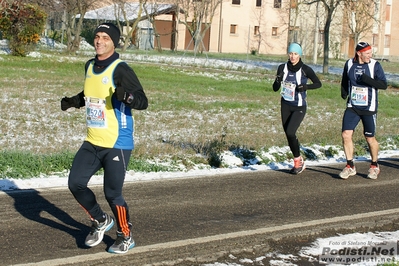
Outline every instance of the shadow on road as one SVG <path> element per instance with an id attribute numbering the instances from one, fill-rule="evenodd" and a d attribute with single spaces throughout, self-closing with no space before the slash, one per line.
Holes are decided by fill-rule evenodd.
<path id="1" fill-rule="evenodd" d="M 311 168 L 313 167 L 306 168 L 306 171 L 310 171 L 322 173 L 328 175 L 329 175 L 333 178 L 337 179 L 341 179 L 338 174 L 342 171 L 342 168 L 338 167 L 333 167 L 325 165 L 322 166 L 318 166 L 317 168 Z M 399 158 L 386 158 L 378 160 L 378 163 L 380 166 L 394 168 L 399 169 L 399 167 L 397 163 L 399 162 Z M 356 175 L 364 178 L 367 179 L 367 174 L 368 176 L 367 170 L 364 174 L 358 171 Z M 344 164 L 342 164 L 342 167 L 344 167 Z M 392 162 L 396 162 L 396 164 L 394 163 Z M 384 169 L 380 170 L 383 171 L 383 170 Z M 333 172 L 335 173 L 330 173 Z"/>
<path id="2" fill-rule="evenodd" d="M 84 245 L 85 238 L 90 229 L 87 225 L 82 224 L 74 219 L 67 213 L 40 195 L 39 191 L 33 189 L 25 192 L 3 191 L 9 196 L 14 199 L 14 204 L 15 210 L 28 219 L 56 229 L 66 232 L 75 238 L 77 246 L 83 249 L 87 249 L 88 247 Z M 54 217 L 56 219 L 47 218 L 42 216 L 49 216 L 45 214 L 42 215 L 44 212 Z"/>
<path id="3" fill-rule="evenodd" d="M 324 166 L 319 166 L 316 168 L 311 168 L 313 167 L 306 168 L 306 171 L 311 171 L 326 174 L 324 175 L 329 175 L 333 178 L 340 179 L 339 174 L 342 169 L 336 168 L 338 167 Z M 335 173 L 330 173 L 333 171 Z"/>
<path id="4" fill-rule="evenodd" d="M 378 163 L 383 166 L 388 167 L 399 169 L 399 167 L 397 163 L 399 162 L 399 158 L 386 158 L 379 160 Z M 391 162 L 396 162 L 396 164 L 395 164 Z"/>

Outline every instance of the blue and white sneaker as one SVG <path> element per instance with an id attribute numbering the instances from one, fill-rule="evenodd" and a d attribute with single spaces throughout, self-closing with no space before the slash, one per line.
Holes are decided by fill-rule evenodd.
<path id="1" fill-rule="evenodd" d="M 133 238 L 132 239 L 132 235 L 131 230 L 129 236 L 125 236 L 122 232 L 117 231 L 117 237 L 114 243 L 108 250 L 108 252 L 112 253 L 121 254 L 125 253 L 129 250 L 133 248 L 135 246 L 135 242 Z"/>
<path id="2" fill-rule="evenodd" d="M 89 234 L 86 238 L 85 243 L 86 246 L 93 247 L 97 245 L 103 240 L 104 234 L 105 232 L 110 230 L 114 224 L 114 219 L 106 213 L 105 216 L 106 220 L 102 223 L 100 223 L 96 220 L 92 220 L 91 232 Z"/>

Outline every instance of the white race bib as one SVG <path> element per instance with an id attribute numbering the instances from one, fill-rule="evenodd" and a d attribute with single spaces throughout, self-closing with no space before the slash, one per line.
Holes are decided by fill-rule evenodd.
<path id="1" fill-rule="evenodd" d="M 283 98 L 287 101 L 294 101 L 295 99 L 295 90 L 296 86 L 295 83 L 288 82 L 284 81 L 283 83 L 282 81 L 282 87 L 281 94 Z"/>
<path id="2" fill-rule="evenodd" d="M 351 95 L 351 101 L 353 105 L 362 106 L 367 106 L 368 104 L 368 88 L 366 87 L 362 87 L 352 86 Z"/>
<path id="3" fill-rule="evenodd" d="M 85 102 L 86 108 L 86 122 L 88 127 L 95 128 L 106 128 L 107 126 L 105 114 L 105 103 L 106 103 L 105 99 L 93 98 L 88 97 Z"/>

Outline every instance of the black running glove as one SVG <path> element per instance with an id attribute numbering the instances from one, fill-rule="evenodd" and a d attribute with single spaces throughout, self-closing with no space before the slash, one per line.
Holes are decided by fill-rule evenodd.
<path id="1" fill-rule="evenodd" d="M 117 100 L 128 104 L 132 103 L 133 99 L 133 95 L 129 93 L 128 93 L 121 87 L 116 87 L 115 92 Z"/>
<path id="2" fill-rule="evenodd" d="M 307 85 L 305 84 L 300 84 L 302 85 L 298 85 L 296 88 L 298 92 L 303 92 L 307 90 Z"/>
<path id="3" fill-rule="evenodd" d="M 66 97 L 62 98 L 61 103 L 61 110 L 64 111 L 72 107 L 79 108 L 80 108 L 80 100 L 79 95 L 75 95 L 77 96 L 70 97 Z"/>
<path id="4" fill-rule="evenodd" d="M 279 83 L 281 83 L 283 78 L 284 73 L 282 72 L 278 74 L 277 73 L 275 81 Z"/>

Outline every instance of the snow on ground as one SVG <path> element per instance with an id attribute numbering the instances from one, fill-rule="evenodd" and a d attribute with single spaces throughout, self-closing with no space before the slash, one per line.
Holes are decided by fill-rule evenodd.
<path id="1" fill-rule="evenodd" d="M 299 255 L 275 253 L 277 252 L 268 253 L 263 256 L 254 259 L 242 258 L 239 259 L 232 255 L 228 256 L 232 260 L 237 260 L 239 263 L 220 263 L 206 264 L 202 266 L 233 266 L 256 265 L 264 265 L 262 260 L 269 259 L 269 265 L 274 266 L 294 266 L 301 259 L 301 265 L 304 265 L 304 259 L 313 265 L 317 265 L 318 262 L 321 265 L 337 266 L 344 265 L 369 266 L 382 265 L 394 265 L 399 261 L 398 248 L 399 231 L 395 232 L 380 232 L 374 233 L 370 232 L 362 234 L 356 233 L 349 234 L 317 239 L 309 246 L 302 247 L 298 254 Z M 372 255 L 377 253 L 386 254 L 384 255 Z M 322 256 L 323 252 L 327 254 Z"/>
<path id="2" fill-rule="evenodd" d="M 289 254 L 269 253 L 253 260 L 248 258 L 240 259 L 235 263 L 221 263 L 207 264 L 203 266 L 230 266 L 253 265 L 263 265 L 261 261 L 265 258 L 270 258 L 270 265 L 277 266 L 285 266 L 298 265 L 294 263 L 300 258 L 304 258 L 310 261 L 317 262 L 322 252 L 325 248 L 331 248 L 330 252 L 349 251 L 353 250 L 358 255 L 367 248 L 380 248 L 385 249 L 392 248 L 396 251 L 394 256 L 370 256 L 366 254 L 365 256 L 332 256 L 333 259 L 346 259 L 359 260 L 341 264 L 337 260 L 333 263 L 326 263 L 329 265 L 377 265 L 376 259 L 380 259 L 380 262 L 388 262 L 389 259 L 399 260 L 398 252 L 399 246 L 399 231 L 394 232 L 370 232 L 362 234 L 358 233 L 336 236 L 328 238 L 318 239 L 309 246 L 302 247 L 297 255 Z M 293 163 L 291 159 L 285 162 L 265 164 L 260 165 L 254 164 L 247 166 L 242 166 L 242 161 L 237 156 L 230 152 L 223 153 L 223 162 L 224 168 L 212 168 L 200 169 L 178 172 L 159 172 L 145 173 L 129 171 L 126 176 L 126 182 L 136 182 L 162 179 L 185 178 L 193 178 L 197 177 L 242 172 L 250 170 L 255 171 L 267 171 L 283 169 L 290 169 Z M 0 191 L 31 189 L 42 189 L 60 187 L 67 188 L 67 179 L 68 171 L 52 176 L 45 176 L 29 179 L 0 179 Z M 306 160 L 307 166 L 342 163 L 344 167 L 345 158 L 342 151 L 333 157 L 320 160 Z M 399 157 L 399 150 L 395 148 L 391 150 L 380 151 L 379 155 L 380 159 L 395 157 Z M 41 39 L 42 43 L 53 47 L 62 50 L 63 46 L 48 39 Z M 90 181 L 90 185 L 98 185 L 102 184 L 102 175 L 94 175 Z M 242 68 L 242 62 L 229 62 L 229 68 Z M 287 147 L 279 148 L 269 149 L 274 153 L 281 151 L 282 154 L 286 153 Z M 82 44 L 83 50 L 91 50 L 93 47 L 84 42 Z M 367 156 L 363 157 L 358 157 L 356 161 L 365 161 L 371 159 Z M 215 62 L 221 64 L 227 64 L 221 60 L 209 62 L 214 67 Z M 39 57 L 41 53 L 33 52 L 28 56 Z M 4 48 L 6 43 L 0 40 L 0 48 Z M 168 59 L 155 57 L 152 59 L 158 61 Z M 0 49 L 0 53 L 6 53 L 4 49 Z M 316 153 L 315 147 L 311 147 L 312 151 Z M 141 60 L 148 60 L 148 58 L 144 58 Z M 182 58 L 173 60 L 184 60 Z M 273 157 L 272 153 L 268 156 Z M 234 256 L 230 255 L 233 260 Z M 202 60 L 201 64 L 205 64 Z M 264 157 L 268 157 L 267 153 Z"/>
<path id="3" fill-rule="evenodd" d="M 258 165 L 254 164 L 247 166 L 239 166 L 243 164 L 240 158 L 239 158 L 231 152 L 225 152 L 222 157 L 222 162 L 225 167 L 223 168 L 207 168 L 176 172 L 151 172 L 147 173 L 141 172 L 128 171 L 125 180 L 128 182 L 134 182 L 147 181 L 161 179 L 184 178 L 193 178 L 203 176 L 213 176 L 223 174 L 245 172 L 249 169 L 253 171 L 279 170 L 293 168 L 293 160 L 287 160 L 286 162 L 265 164 Z M 23 189 L 35 189 L 61 187 L 67 187 L 67 178 L 68 172 L 58 173 L 56 175 L 39 177 L 30 179 L 15 179 L 11 178 L 7 179 L 0 179 L 0 191 Z M 343 154 L 340 153 L 333 157 L 320 160 L 306 160 L 306 166 L 331 164 L 336 163 L 341 163 L 343 167 L 345 162 Z M 388 150 L 379 152 L 380 161 L 382 158 L 399 157 L 399 150 Z M 90 181 L 90 185 L 97 185 L 102 184 L 102 175 L 94 175 Z M 369 161 L 371 157 L 367 156 L 362 157 L 357 157 L 355 161 Z M 280 148 L 275 148 L 270 150 L 274 153 L 279 149 L 285 154 L 287 146 Z M 267 157 L 267 155 L 262 156 Z M 273 157 L 273 155 L 268 156 Z"/>
<path id="4" fill-rule="evenodd" d="M 264 164 L 258 165 L 256 159 L 247 166 L 243 167 L 243 160 L 231 152 L 225 152 L 222 157 L 222 164 L 224 168 L 215 169 L 207 167 L 201 166 L 194 170 L 175 172 L 142 173 L 130 171 L 127 173 L 126 182 L 142 181 L 158 179 L 195 177 L 207 175 L 215 175 L 227 173 L 247 171 L 248 169 L 261 171 L 266 170 L 291 169 L 293 161 L 285 161 L 287 162 Z M 211 65 L 212 67 L 224 69 L 246 69 L 259 67 L 265 69 L 265 65 L 257 65 L 253 62 L 232 61 L 213 59 L 186 58 L 169 56 L 159 56 L 135 55 L 133 59 L 137 60 L 163 62 L 168 61 L 173 63 Z M 26 180 L 18 179 L 0 179 L 0 190 L 32 189 L 54 187 L 65 187 L 67 184 L 67 178 L 68 172 L 58 173 L 52 176 L 44 176 Z M 333 157 L 316 160 L 308 160 L 306 165 L 312 165 L 334 163 L 343 163 L 345 157 L 340 147 L 332 147 L 340 152 Z M 65 45 L 57 42 L 49 38 L 41 38 L 39 45 L 50 47 L 52 49 L 66 49 Z M 269 154 L 263 154 L 262 158 L 270 158 L 272 162 L 274 157 L 272 154 L 286 154 L 289 147 L 273 147 L 269 149 Z M 385 150 L 380 152 L 380 158 L 388 157 L 399 156 L 399 150 L 395 147 L 390 147 Z M 94 53 L 94 47 L 82 39 L 80 46 L 80 53 Z M 322 151 L 329 147 L 319 147 L 315 145 L 311 147 L 302 147 L 303 149 L 310 150 L 317 155 L 323 153 Z M 102 176 L 94 176 L 89 184 L 102 184 Z M 5 40 L 0 40 L 0 52 L 5 53 L 8 42 Z M 34 57 L 46 56 L 38 52 L 32 52 L 27 56 Z M 269 65 L 270 68 L 275 68 L 279 63 L 274 62 Z M 361 157 L 356 160 L 369 160 L 369 157 Z M 189 62 L 182 62 L 189 59 Z"/>

